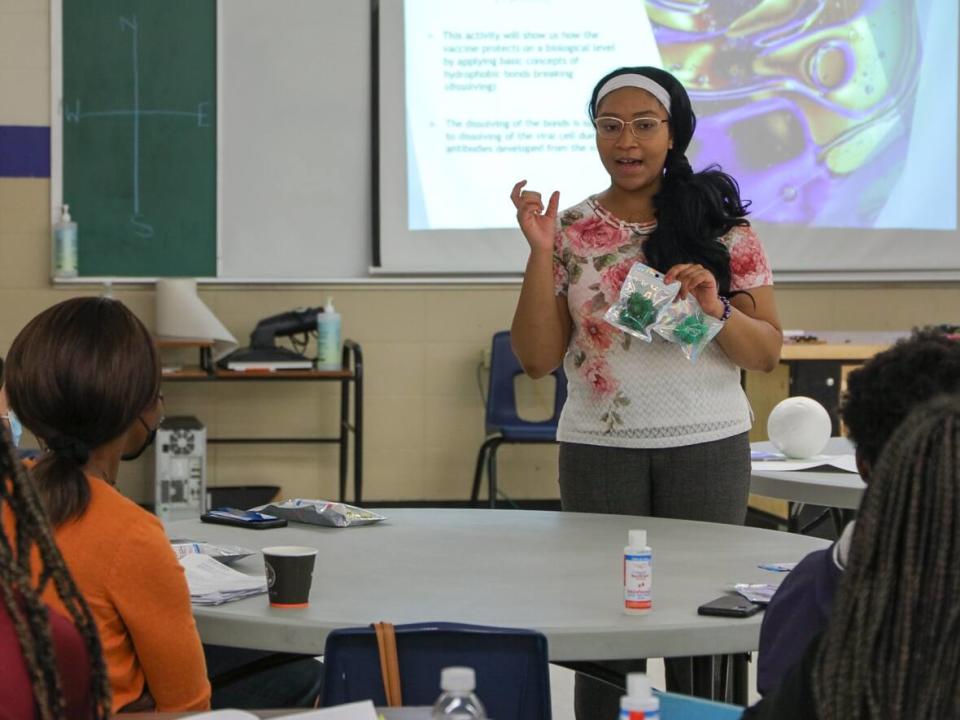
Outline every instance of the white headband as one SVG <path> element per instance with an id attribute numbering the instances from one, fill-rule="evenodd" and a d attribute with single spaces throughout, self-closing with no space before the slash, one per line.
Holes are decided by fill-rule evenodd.
<path id="1" fill-rule="evenodd" d="M 642 89 L 652 94 L 670 114 L 671 106 L 669 93 L 660 85 L 653 80 L 643 75 L 637 74 L 620 74 L 607 81 L 598 92 L 596 103 L 597 107 L 604 96 L 616 90 L 625 87 L 634 87 Z"/>

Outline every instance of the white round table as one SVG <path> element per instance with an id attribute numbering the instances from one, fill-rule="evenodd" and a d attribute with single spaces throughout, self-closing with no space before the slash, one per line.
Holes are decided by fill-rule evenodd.
<path id="1" fill-rule="evenodd" d="M 743 619 L 698 616 L 696 607 L 719 596 L 735 582 L 778 583 L 783 576 L 757 568 L 761 562 L 796 562 L 809 552 L 827 546 L 824 540 L 774 531 L 715 524 L 626 516 L 506 510 L 394 509 L 381 511 L 389 519 L 376 525 L 338 529 L 292 524 L 285 528 L 259 531 L 184 520 L 168 524 L 169 536 L 241 545 L 257 550 L 270 545 L 306 545 L 319 549 L 309 608 L 293 610 L 270 609 L 265 595 L 213 607 L 193 608 L 202 639 L 207 643 L 268 650 L 320 654 L 329 631 L 383 620 L 398 623 L 444 621 L 536 629 L 547 636 L 551 661 L 572 661 L 744 653 L 757 649 L 761 615 Z M 654 611 L 642 617 L 622 614 L 622 551 L 629 529 L 645 528 L 654 553 Z M 259 553 L 236 564 L 238 571 L 263 574 L 262 557 Z"/>
<path id="2" fill-rule="evenodd" d="M 801 470 L 791 471 L 751 470 L 751 493 L 800 503 L 852 510 L 858 508 L 866 486 L 859 474 L 836 470 Z M 822 454 L 831 455 L 852 454 L 855 450 L 847 438 L 836 437 L 831 439 Z M 750 444 L 753 451 L 775 452 L 776 448 L 769 442 L 755 442 Z"/>

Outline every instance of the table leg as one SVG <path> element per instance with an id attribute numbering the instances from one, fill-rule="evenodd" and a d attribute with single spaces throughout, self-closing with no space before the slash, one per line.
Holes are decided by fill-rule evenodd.
<path id="1" fill-rule="evenodd" d="M 363 387 L 364 381 L 362 352 L 359 345 L 354 344 L 354 474 L 354 502 L 359 505 L 362 501 L 363 463 L 363 427 L 364 423 L 363 412 Z"/>
<path id="2" fill-rule="evenodd" d="M 346 502 L 346 493 L 348 462 L 349 428 L 349 414 L 350 400 L 349 387 L 350 379 L 343 379 L 341 385 L 340 423 L 339 442 L 339 502 Z M 344 367 L 348 367 L 349 357 L 349 351 L 345 343 L 343 354 Z"/>
<path id="3" fill-rule="evenodd" d="M 348 444 L 346 434 L 351 428 L 349 420 L 349 383 L 353 381 L 354 418 L 352 428 L 354 435 L 354 503 L 360 505 L 362 501 L 363 449 L 363 362 L 362 350 L 359 344 L 350 340 L 344 340 L 342 363 L 344 369 L 352 370 L 352 377 L 343 381 L 341 399 L 341 430 L 342 434 L 341 455 L 341 501 L 345 501 L 347 468 Z"/>
<path id="4" fill-rule="evenodd" d="M 693 683 L 692 694 L 697 697 L 708 699 L 714 699 L 715 677 L 714 656 L 698 656 L 692 658 L 693 664 Z"/>
<path id="5" fill-rule="evenodd" d="M 733 678 L 732 697 L 731 699 L 734 704 L 745 706 L 749 704 L 749 667 L 748 665 L 751 660 L 751 655 L 747 653 L 742 653 L 732 656 L 732 670 Z"/>

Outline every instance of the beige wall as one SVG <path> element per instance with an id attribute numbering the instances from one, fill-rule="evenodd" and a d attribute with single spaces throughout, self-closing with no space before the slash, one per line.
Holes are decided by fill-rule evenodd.
<path id="1" fill-rule="evenodd" d="M 483 439 L 483 409 L 476 378 L 477 366 L 493 332 L 509 326 L 518 286 L 341 286 L 329 287 L 219 287 L 201 290 L 203 299 L 238 338 L 246 338 L 257 318 L 297 306 L 318 304 L 331 292 L 343 317 L 344 335 L 363 344 L 366 362 L 366 400 L 365 497 L 372 499 L 462 499 L 468 495 L 476 452 Z M 335 433 L 338 400 L 333 384 L 258 383 L 252 386 L 167 383 L 168 414 L 195 414 L 207 424 L 211 435 Z M 49 181 L 45 179 L 0 179 L 0 354 L 4 354 L 19 328 L 40 310 L 79 291 L 51 287 L 49 280 Z M 779 286 L 778 299 L 785 328 L 901 330 L 919 324 L 958 321 L 960 290 L 956 284 L 916 285 Z M 50 121 L 48 0 L 0 0 L 0 124 L 48 125 Z M 335 447 L 250 446 L 210 448 L 209 480 L 213 485 L 278 484 L 291 496 L 333 496 L 337 486 Z M 501 488 L 513 498 L 556 497 L 556 450 L 551 447 L 506 447 L 501 452 Z M 151 455 L 125 468 L 121 487 L 137 500 L 150 496 Z M 141 286 L 115 291 L 149 326 L 153 326 L 153 288 Z M 524 404 L 542 413 L 551 389 L 531 382 L 523 385 Z M 783 373 L 770 377 L 774 393 L 785 391 Z"/>

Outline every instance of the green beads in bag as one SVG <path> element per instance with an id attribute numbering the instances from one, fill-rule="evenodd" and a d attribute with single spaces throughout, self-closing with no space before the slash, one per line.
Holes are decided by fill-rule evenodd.
<path id="1" fill-rule="evenodd" d="M 624 307 L 619 314 L 619 321 L 628 326 L 641 333 L 656 319 L 656 309 L 652 301 L 639 292 L 635 292 L 628 297 Z"/>
<path id="2" fill-rule="evenodd" d="M 666 285 L 663 281 L 663 275 L 650 267 L 638 262 L 632 266 L 621 288 L 618 301 L 609 307 L 604 316 L 605 321 L 623 331 L 646 342 L 652 342 L 652 328 L 662 310 L 673 301 L 680 287 L 679 282 Z"/>
<path id="3" fill-rule="evenodd" d="M 654 331 L 664 339 L 678 345 L 689 361 L 695 362 L 703 350 L 723 327 L 723 322 L 705 313 L 691 294 L 685 299 L 674 302 L 660 313 Z"/>

